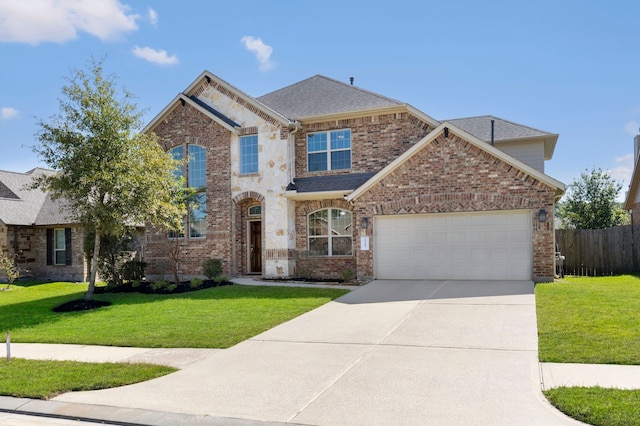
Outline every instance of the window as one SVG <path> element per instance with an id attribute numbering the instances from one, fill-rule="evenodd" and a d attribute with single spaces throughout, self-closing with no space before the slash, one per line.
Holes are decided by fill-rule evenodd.
<path id="1" fill-rule="evenodd" d="M 62 228 L 60 229 L 47 229 L 46 232 L 47 254 L 47 265 L 72 265 L 71 244 L 71 228 Z"/>
<path id="2" fill-rule="evenodd" d="M 66 246 L 65 229 L 54 229 L 54 265 L 66 265 Z"/>
<path id="3" fill-rule="evenodd" d="M 317 211 L 312 213 L 308 216 L 308 248 L 311 255 L 336 256 L 343 256 L 352 255 L 352 215 L 349 211 L 331 208 Z"/>
<path id="4" fill-rule="evenodd" d="M 248 208 L 248 215 L 251 216 L 260 216 L 261 214 L 261 205 L 256 205 Z"/>
<path id="5" fill-rule="evenodd" d="M 308 170 L 315 171 L 351 169 L 351 135 L 350 130 L 341 130 L 307 134 Z"/>
<path id="6" fill-rule="evenodd" d="M 252 135 L 250 136 L 244 136 L 240 137 L 240 174 L 252 174 L 258 172 L 258 135 Z"/>
<path id="7" fill-rule="evenodd" d="M 184 178 L 186 174 L 185 186 L 192 188 L 196 188 L 197 195 L 188 203 L 188 215 L 184 224 L 185 229 L 189 230 L 189 237 L 194 238 L 201 238 L 206 236 L 206 220 L 207 216 L 206 209 L 206 151 L 203 146 L 187 144 L 186 147 L 188 154 L 188 162 L 184 163 L 174 171 L 174 175 L 178 178 Z M 184 160 L 185 146 L 178 146 L 173 148 L 169 151 L 176 160 Z M 184 238 L 184 233 L 177 233 L 171 230 L 168 235 L 171 238 Z"/>

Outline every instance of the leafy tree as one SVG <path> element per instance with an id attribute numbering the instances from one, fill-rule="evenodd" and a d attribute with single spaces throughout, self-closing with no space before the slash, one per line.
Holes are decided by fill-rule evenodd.
<path id="1" fill-rule="evenodd" d="M 62 89 L 63 96 L 59 101 L 60 113 L 52 117 L 49 122 L 40 121 L 37 137 L 41 144 L 33 148 L 52 169 L 59 171 L 55 175 L 39 177 L 32 186 L 51 192 L 54 197 L 62 197 L 67 201 L 70 215 L 77 220 L 89 231 L 93 231 L 95 236 L 88 289 L 84 300 L 90 300 L 94 292 L 101 238 L 123 236 L 129 224 L 150 224 L 172 229 L 181 229 L 181 218 L 187 213 L 184 204 L 176 201 L 176 196 L 181 190 L 181 184 L 172 173 L 178 165 L 171 155 L 162 150 L 155 135 L 137 133 L 142 125 L 142 113 L 138 110 L 131 93 L 117 87 L 115 75 L 103 76 L 103 60 L 90 59 L 86 70 L 75 70 Z"/>
<path id="2" fill-rule="evenodd" d="M 560 218 L 562 227 L 580 229 L 601 229 L 620 225 L 628 222 L 628 214 L 616 199 L 622 187 L 621 183 L 614 180 L 609 172 L 594 168 L 590 172 L 586 170 L 581 174 L 580 179 L 576 179 L 571 183 L 565 200 L 560 202 L 558 206 L 558 217 Z"/>

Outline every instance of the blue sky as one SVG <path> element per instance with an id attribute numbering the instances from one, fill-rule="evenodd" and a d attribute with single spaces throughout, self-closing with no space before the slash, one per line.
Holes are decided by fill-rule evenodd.
<path id="1" fill-rule="evenodd" d="M 633 138 L 640 126 L 640 2 L 579 0 L 503 1 L 416 1 L 374 2 L 273 0 L 224 2 L 205 0 L 149 2 L 137 0 L 0 0 L 0 169 L 23 172 L 43 164 L 32 151 L 37 119 L 47 120 L 57 112 L 61 88 L 74 68 L 85 68 L 90 57 L 106 57 L 105 70 L 118 76 L 118 83 L 135 94 L 148 122 L 206 68 L 249 95 L 259 96 L 318 74 L 346 82 L 353 76 L 357 86 L 407 103 L 439 120 L 490 114 L 560 135 L 553 159 L 546 163 L 546 173 L 568 185 L 586 169 L 597 167 L 610 171 L 626 190 L 633 166 Z"/>

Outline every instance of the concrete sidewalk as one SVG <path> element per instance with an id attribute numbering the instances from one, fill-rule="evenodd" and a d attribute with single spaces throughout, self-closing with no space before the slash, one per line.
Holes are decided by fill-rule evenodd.
<path id="1" fill-rule="evenodd" d="M 13 344 L 13 357 L 128 362 L 142 360 L 177 366 L 181 371 L 151 381 L 113 389 L 62 394 L 51 401 L 34 401 L 0 397 L 0 410 L 37 413 L 133 424 L 165 425 L 174 424 L 340 424 L 365 425 L 386 424 L 562 425 L 579 424 L 555 410 L 541 394 L 541 389 L 584 380 L 592 366 L 539 364 L 537 360 L 537 340 L 533 284 L 529 282 L 498 283 L 441 281 L 375 281 L 326 305 L 226 350 L 165 350 L 130 348 L 99 348 L 83 346 Z M 596 374 L 605 377 L 619 366 L 607 366 Z M 622 373 L 627 378 L 635 374 L 636 366 Z"/>

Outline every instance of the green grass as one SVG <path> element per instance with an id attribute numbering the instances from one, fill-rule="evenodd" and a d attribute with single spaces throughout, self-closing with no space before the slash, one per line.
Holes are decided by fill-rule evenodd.
<path id="1" fill-rule="evenodd" d="M 612 426 L 640 426 L 640 390 L 628 390 L 608 389 L 597 387 L 590 388 L 578 387 L 558 388 L 545 391 L 545 395 L 553 405 L 566 414 L 575 419 L 591 425 Z"/>
<path id="2" fill-rule="evenodd" d="M 536 300 L 539 340 L 539 360 L 544 362 L 613 364 L 640 364 L 640 278 L 632 275 L 608 277 L 569 277 L 554 283 L 536 285 Z M 592 425 L 615 426 L 640 426 L 640 390 L 624 390 L 595 387 L 562 387 L 548 390 L 543 393 L 554 406 L 572 418 Z"/>
<path id="3" fill-rule="evenodd" d="M 39 361 L 14 358 L 9 362 L 0 359 L 0 395 L 27 398 L 48 399 L 64 392 L 102 389 L 130 384 L 148 380 L 176 371 L 176 368 L 147 364 L 88 363 L 67 361 Z"/>
<path id="4" fill-rule="evenodd" d="M 51 309 L 65 302 L 83 297 L 87 284 L 55 283 L 19 283 L 7 291 L 0 292 L 0 331 L 10 331 L 12 342 L 59 343 L 122 346 L 151 347 L 227 348 L 328 302 L 349 291 L 338 289 L 277 287 L 232 285 L 173 295 L 149 295 L 134 293 L 98 294 L 94 299 L 111 301 L 112 305 L 95 310 L 66 313 L 54 313 Z"/>
<path id="5" fill-rule="evenodd" d="M 542 362 L 614 364 L 640 364 L 640 278 L 634 276 L 626 275 L 611 277 L 569 277 L 554 283 L 538 284 L 535 289 L 539 340 L 539 357 Z"/>

